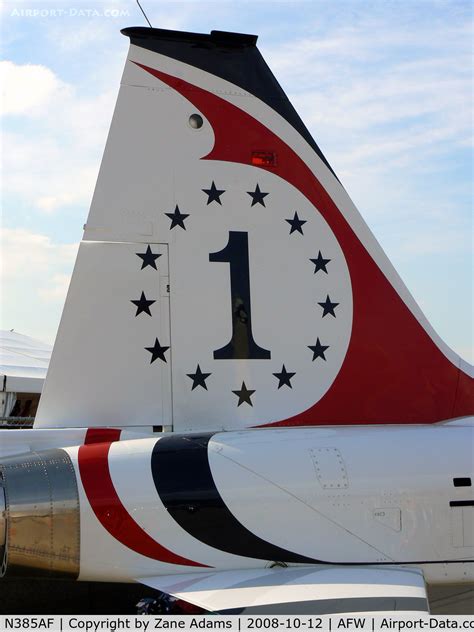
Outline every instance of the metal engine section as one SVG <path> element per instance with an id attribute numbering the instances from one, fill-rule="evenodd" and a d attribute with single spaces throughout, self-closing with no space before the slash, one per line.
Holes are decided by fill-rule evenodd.
<path id="1" fill-rule="evenodd" d="M 2 479 L 0 475 L 0 578 L 5 574 L 6 566 L 6 558 L 5 554 L 6 546 L 6 504 L 5 491 L 2 485 Z"/>
<path id="2" fill-rule="evenodd" d="M 37 452 L 32 452 L 5 458 L 0 464 L 0 574 L 40 577 L 52 577 L 76 579 L 79 573 L 80 529 L 79 500 L 75 473 L 69 456 L 62 448 Z"/>

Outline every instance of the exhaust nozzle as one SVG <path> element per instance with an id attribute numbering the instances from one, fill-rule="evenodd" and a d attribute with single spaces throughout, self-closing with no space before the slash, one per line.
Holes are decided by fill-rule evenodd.
<path id="1" fill-rule="evenodd" d="M 79 530 L 80 522 L 78 493 L 75 472 L 69 455 L 63 449 L 52 449 L 46 451 L 29 453 L 7 457 L 0 463 L 0 574 L 42 577 L 58 577 L 76 579 L 79 573 Z"/>

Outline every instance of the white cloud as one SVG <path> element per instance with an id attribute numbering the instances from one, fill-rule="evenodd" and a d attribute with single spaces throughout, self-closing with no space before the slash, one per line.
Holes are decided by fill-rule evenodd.
<path id="1" fill-rule="evenodd" d="M 52 241 L 48 236 L 21 229 L 13 229 L 1 228 L 0 234 L 1 258 L 0 256 L 1 321 L 0 328 L 16 330 L 50 342 L 54 340 L 79 244 L 59 244 Z"/>
<path id="2" fill-rule="evenodd" d="M 325 36 L 289 41 L 270 50 L 271 66 L 288 91 L 294 95 L 295 104 L 305 122 L 322 144 L 331 148 L 340 167 L 344 172 L 365 161 L 378 170 L 389 170 L 401 160 L 412 167 L 424 163 L 411 151 L 440 153 L 468 143 L 472 136 L 472 112 L 471 41 L 467 27 L 430 26 L 423 30 L 418 23 L 406 26 L 405 30 L 392 30 L 387 23 L 369 19 L 358 22 L 356 26 L 336 29 Z"/>
<path id="3" fill-rule="evenodd" d="M 64 142 L 60 134 L 56 136 L 38 131 L 37 135 L 33 137 L 19 133 L 3 133 L 3 144 L 5 155 L 8 155 L 8 161 L 3 164 L 3 190 L 4 196 L 8 195 L 34 210 L 49 214 L 71 204 L 83 204 L 86 208 L 91 198 L 98 168 L 98 156 L 91 156 L 88 147 L 81 151 L 76 150 L 76 144 L 69 140 L 67 150 L 64 149 Z"/>
<path id="4" fill-rule="evenodd" d="M 64 303 L 71 279 L 71 275 L 63 274 L 55 274 L 48 280 L 48 285 L 39 289 L 38 293 L 40 297 L 47 301 Z"/>
<path id="5" fill-rule="evenodd" d="M 458 204 L 461 196 L 468 197 L 460 182 L 454 182 L 448 156 L 456 156 L 472 142 L 471 26 L 451 26 L 437 22 L 407 22 L 402 29 L 393 29 L 385 18 L 369 17 L 356 20 L 352 26 L 330 28 L 325 34 L 281 42 L 267 53 L 272 69 L 287 91 L 301 116 L 343 183 L 385 247 L 400 260 L 413 259 L 414 255 L 469 252 L 469 222 L 466 218 L 466 207 Z M 424 182 L 430 177 L 434 186 L 430 189 Z"/>
<path id="6" fill-rule="evenodd" d="M 80 204 L 87 207 L 92 195 L 99 165 L 100 156 L 111 117 L 115 100 L 116 89 L 91 96 L 79 97 L 74 87 L 61 81 L 51 70 L 43 66 L 25 66 L 4 62 L 9 77 L 7 89 L 8 100 L 5 116 L 16 115 L 32 133 L 27 133 L 23 127 L 5 125 L 2 141 L 4 156 L 9 156 L 2 166 L 3 192 L 5 196 L 11 195 L 36 211 L 50 214 L 73 204 Z M 36 96 L 25 97 L 34 92 L 40 84 L 45 84 Z"/>
<path id="7" fill-rule="evenodd" d="M 2 112 L 3 116 L 16 115 L 38 115 L 44 113 L 44 108 L 48 107 L 53 101 L 66 99 L 71 96 L 71 87 L 60 81 L 50 69 L 41 65 L 17 65 L 10 61 L 1 61 L 0 66 L 0 82 L 2 86 Z"/>
<path id="8" fill-rule="evenodd" d="M 18 282 L 34 278 L 36 285 L 39 281 L 39 289 L 43 288 L 43 283 L 48 283 L 55 269 L 65 266 L 72 269 L 77 252 L 78 244 L 55 244 L 48 236 L 21 229 L 11 229 L 3 227 L 0 231 L 0 242 L 2 247 L 1 264 L 1 281 L 0 286 L 8 282 Z"/>
<path id="9" fill-rule="evenodd" d="M 65 194 L 61 195 L 48 195 L 37 198 L 37 202 L 38 208 L 47 213 L 51 213 L 62 206 L 67 205 L 74 201 L 74 197 L 70 194 Z"/>
<path id="10" fill-rule="evenodd" d="M 52 23 L 48 30 L 48 37 L 61 52 L 72 53 L 76 53 L 87 46 L 94 46 L 99 42 L 103 42 L 108 33 L 108 25 L 102 20 L 87 20 L 85 23 L 77 22 L 74 29 L 64 29 L 62 24 Z"/>

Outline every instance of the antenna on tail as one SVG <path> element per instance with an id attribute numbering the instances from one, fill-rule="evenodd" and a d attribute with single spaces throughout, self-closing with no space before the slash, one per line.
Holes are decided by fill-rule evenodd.
<path id="1" fill-rule="evenodd" d="M 147 22 L 150 27 L 151 29 L 152 27 L 152 26 L 146 14 L 139 1 L 140 0 L 136 0 L 137 3 Z"/>

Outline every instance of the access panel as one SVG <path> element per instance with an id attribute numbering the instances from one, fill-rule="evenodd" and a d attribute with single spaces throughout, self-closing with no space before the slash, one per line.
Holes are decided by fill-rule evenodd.
<path id="1" fill-rule="evenodd" d="M 83 242 L 80 247 L 75 269 L 52 357 L 36 423 L 39 427 L 92 426 L 171 426 L 171 360 L 170 337 L 168 261 L 167 244 Z"/>

